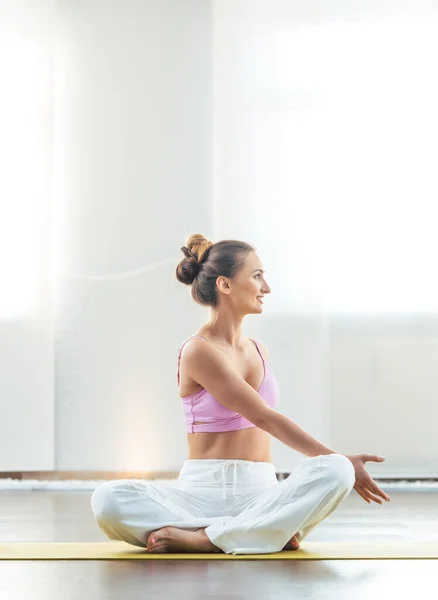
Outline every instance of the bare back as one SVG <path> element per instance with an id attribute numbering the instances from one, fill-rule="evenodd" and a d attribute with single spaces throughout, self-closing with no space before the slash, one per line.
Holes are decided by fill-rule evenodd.
<path id="1" fill-rule="evenodd" d="M 270 443 L 270 435 L 258 427 L 225 432 L 188 433 L 187 438 L 189 449 L 188 459 L 237 459 L 258 462 L 272 462 Z M 223 354 L 225 360 L 231 363 L 246 382 L 255 390 L 259 390 L 264 374 L 264 368 L 262 360 L 253 342 L 247 338 L 240 349 L 225 348 L 216 343 L 217 349 Z M 181 397 L 192 394 L 202 388 L 199 384 L 186 375 L 184 368 L 184 350 L 183 350 L 180 364 L 181 370 L 179 391 Z M 195 335 L 205 337 L 211 345 L 215 343 L 202 329 Z"/>

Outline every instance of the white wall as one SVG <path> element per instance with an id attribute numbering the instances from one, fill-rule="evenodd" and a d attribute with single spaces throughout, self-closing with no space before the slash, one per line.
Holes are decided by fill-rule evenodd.
<path id="1" fill-rule="evenodd" d="M 236 235 L 257 244 L 273 291 L 265 303 L 263 317 L 250 325 L 271 350 L 271 362 L 280 382 L 281 398 L 279 409 L 337 452 L 381 454 L 387 457 L 382 464 L 367 463 L 369 471 L 377 476 L 438 476 L 438 449 L 434 428 L 438 395 L 437 283 L 432 274 L 438 249 L 435 232 L 437 187 L 434 166 L 438 157 L 436 146 L 438 86 L 428 74 L 437 51 L 437 7 L 429 2 L 358 2 L 304 3 L 299 0 L 219 0 L 214 3 L 213 186 L 216 237 Z M 273 439 L 273 458 L 278 470 L 289 470 L 300 460 L 292 450 Z"/>
<path id="2" fill-rule="evenodd" d="M 253 123 L 239 89 L 241 68 L 247 77 L 257 72 L 258 65 L 238 62 L 242 41 L 239 19 L 248 19 L 239 2 L 184 0 L 79 3 L 65 0 L 57 5 L 57 48 L 55 66 L 53 140 L 51 115 L 42 109 L 37 119 L 45 124 L 35 147 L 42 148 L 47 170 L 54 152 L 53 206 L 49 175 L 39 189 L 32 178 L 28 160 L 27 182 L 39 195 L 39 214 L 54 219 L 56 280 L 52 281 L 50 222 L 34 226 L 42 254 L 38 272 L 42 287 L 30 313 L 1 318 L 0 341 L 0 470 L 178 470 L 187 456 L 187 443 L 176 382 L 177 348 L 209 314 L 192 302 L 189 292 L 173 275 L 186 235 L 200 231 L 215 239 L 237 236 L 257 245 L 274 291 L 262 316 L 247 317 L 245 332 L 264 341 L 271 353 L 271 364 L 280 382 L 281 398 L 279 409 L 336 451 L 380 453 L 387 457 L 386 463 L 368 469 L 374 475 L 438 475 L 438 449 L 435 434 L 438 401 L 438 326 L 436 314 L 389 316 L 339 315 L 324 313 L 312 285 L 308 253 L 314 240 L 295 237 L 305 219 L 289 224 L 275 201 L 282 188 L 277 178 L 265 179 L 252 168 L 261 164 L 274 171 L 279 147 L 269 144 L 266 161 L 259 145 L 253 156 Z M 41 64 L 50 64 L 55 5 L 28 0 L 30 10 L 40 6 L 35 28 L 42 41 Z M 273 438 L 273 459 L 278 471 L 290 471 L 302 457 Z M 313 25 L 323 19 L 297 2 L 293 22 Z M 40 94 L 40 107 L 50 107 L 51 73 L 48 68 Z M 252 45 L 251 54 L 262 61 L 267 46 Z M 274 4 L 256 2 L 256 8 L 266 10 Z M 36 246 L 31 245 L 27 262 L 33 257 Z M 294 3 L 275 2 L 289 10 Z M 35 89 L 30 86 L 27 95 L 35 98 Z M 236 8 L 238 19 L 227 12 Z"/>
<path id="3" fill-rule="evenodd" d="M 373 452 L 386 456 L 386 462 L 368 470 L 396 477 L 438 477 L 438 445 L 437 441 L 438 403 L 438 316 L 433 314 L 414 314 L 392 315 L 387 314 L 356 317 L 332 315 L 330 328 L 331 418 L 330 438 L 332 445 L 346 453 Z"/>
<path id="4" fill-rule="evenodd" d="M 59 271 L 85 277 L 61 277 L 56 338 L 56 379 L 57 401 L 56 426 L 56 468 L 60 470 L 158 470 L 179 468 L 187 454 L 181 409 L 176 386 L 177 351 L 184 338 L 198 327 L 201 311 L 189 298 L 189 290 L 177 281 L 174 274 L 187 235 L 196 231 L 212 234 L 211 183 L 211 45 L 210 3 L 203 0 L 132 1 L 127 4 L 113 0 L 81 3 L 66 1 L 61 4 L 59 46 L 56 129 L 57 184 L 59 240 Z M 135 275 L 108 277 L 158 263 L 165 263 Z M 99 276 L 103 279 L 88 279 L 84 276 Z"/>
<path id="5" fill-rule="evenodd" d="M 53 242 L 50 221 L 53 205 L 51 180 L 53 151 L 52 98 L 53 74 L 53 55 L 56 9 L 55 0 L 23 0 L 19 2 L 1 2 L 0 31 L 0 267 L 1 278 L 0 301 L 0 471 L 51 470 L 55 467 L 54 438 L 55 389 L 54 380 L 54 298 L 52 262 Z"/>

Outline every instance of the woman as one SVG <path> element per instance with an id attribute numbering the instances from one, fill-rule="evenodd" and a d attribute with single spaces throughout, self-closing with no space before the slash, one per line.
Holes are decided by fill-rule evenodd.
<path id="1" fill-rule="evenodd" d="M 389 497 L 379 488 L 365 469 L 365 461 L 381 462 L 384 458 L 366 454 L 346 456 L 331 450 L 313 438 L 290 419 L 275 410 L 279 400 L 278 385 L 268 362 L 268 351 L 263 344 L 245 337 L 242 332 L 242 321 L 247 314 L 261 314 L 264 296 L 270 292 L 261 261 L 253 247 L 244 242 L 227 240 L 213 244 L 200 234 L 191 235 L 182 250 L 186 257 L 177 265 L 176 274 L 179 281 L 192 287 L 192 297 L 199 304 L 212 307 L 209 321 L 183 344 L 178 355 L 177 375 L 187 433 L 189 453 L 177 480 L 169 485 L 139 480 L 110 481 L 99 486 L 93 494 L 91 502 L 97 522 L 108 537 L 144 547 L 153 553 L 176 552 L 222 552 L 232 554 L 254 554 L 296 549 L 313 528 L 337 508 L 353 488 L 365 501 L 383 504 L 379 497 L 389 501 Z M 278 482 L 270 451 L 270 435 L 307 456 L 285 480 Z"/>

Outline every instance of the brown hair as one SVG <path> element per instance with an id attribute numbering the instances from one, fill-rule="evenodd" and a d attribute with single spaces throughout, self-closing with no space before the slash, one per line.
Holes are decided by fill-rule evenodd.
<path id="1" fill-rule="evenodd" d="M 192 297 L 198 304 L 209 306 L 217 306 L 218 301 L 216 281 L 219 276 L 224 276 L 231 279 L 243 266 L 245 255 L 255 249 L 245 242 L 233 240 L 225 240 L 215 243 L 211 242 L 201 234 L 193 234 L 188 239 L 185 245 L 181 249 L 185 256 L 176 268 L 176 276 L 178 280 L 186 285 L 192 285 Z"/>

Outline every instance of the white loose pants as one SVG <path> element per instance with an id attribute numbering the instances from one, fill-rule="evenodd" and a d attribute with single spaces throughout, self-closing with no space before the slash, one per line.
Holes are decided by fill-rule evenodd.
<path id="1" fill-rule="evenodd" d="M 91 499 L 92 510 L 100 529 L 112 540 L 122 540 L 136 546 L 146 547 L 149 534 L 167 525 L 194 531 L 202 527 L 213 544 L 227 554 L 258 554 L 279 552 L 294 534 L 298 533 L 301 542 L 311 530 L 335 510 L 352 490 L 355 482 L 355 470 L 349 459 L 339 454 L 328 454 L 304 459 L 287 478 L 278 482 L 273 463 L 238 460 L 186 460 L 177 480 L 167 483 L 132 479 L 116 480 L 103 483 L 94 492 Z"/>

